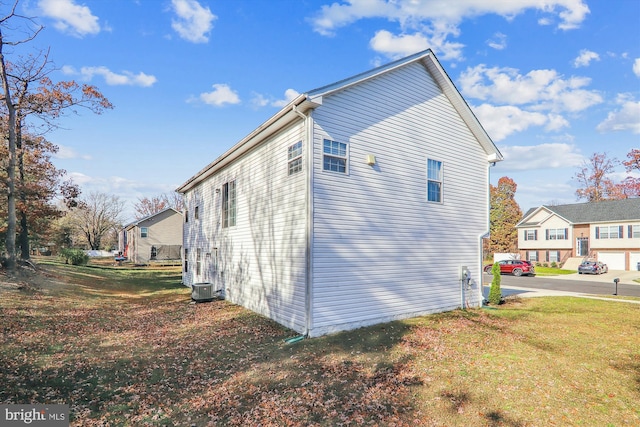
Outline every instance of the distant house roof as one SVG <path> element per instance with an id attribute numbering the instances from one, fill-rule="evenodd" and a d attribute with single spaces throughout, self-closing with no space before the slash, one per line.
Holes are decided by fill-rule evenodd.
<path id="1" fill-rule="evenodd" d="M 162 210 L 153 214 L 152 214 L 140 219 L 138 219 L 124 226 L 123 228 L 127 230 L 133 227 L 137 226 L 141 223 L 153 218 L 167 211 L 171 210 L 178 214 L 182 215 L 181 214 L 180 212 L 173 208 L 169 207 Z"/>
<path id="2" fill-rule="evenodd" d="M 420 63 L 427 69 L 485 151 L 489 162 L 498 162 L 503 160 L 503 156 L 489 136 L 431 50 L 427 49 L 404 58 L 322 87 L 301 94 L 252 132 L 176 189 L 180 193 L 184 193 L 197 185 L 223 167 L 239 157 L 293 121 L 300 119 L 300 114 L 320 106 L 323 97 L 377 77 L 394 70 L 412 63 Z"/>
<path id="3" fill-rule="evenodd" d="M 541 210 L 546 210 L 551 213 L 555 214 L 573 224 L 579 224 L 603 222 L 620 221 L 640 220 L 640 198 L 631 198 L 627 199 L 562 205 L 545 205 L 535 208 L 529 209 L 517 225 L 519 227 L 536 226 L 538 222 L 531 222 L 530 220 L 533 215 Z"/>

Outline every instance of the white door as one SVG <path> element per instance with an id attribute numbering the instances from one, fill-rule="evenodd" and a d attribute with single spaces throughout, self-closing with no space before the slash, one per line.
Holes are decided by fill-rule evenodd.
<path id="1" fill-rule="evenodd" d="M 205 282 L 212 283 L 214 291 L 218 289 L 218 252 L 217 248 L 212 248 L 211 252 L 206 253 L 205 257 L 204 268 Z"/>
<path id="2" fill-rule="evenodd" d="M 607 264 L 609 270 L 625 270 L 625 252 L 598 252 L 598 260 L 606 264 Z"/>

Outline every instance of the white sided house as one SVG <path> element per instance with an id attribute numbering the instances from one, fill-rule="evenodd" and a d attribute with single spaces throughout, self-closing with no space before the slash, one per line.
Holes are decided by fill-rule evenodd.
<path id="1" fill-rule="evenodd" d="M 481 239 L 489 230 L 489 167 L 503 158 L 431 51 L 426 51 L 301 95 L 177 189 L 184 197 L 183 283 L 188 286 L 204 282 L 212 283 L 229 301 L 251 309 L 309 337 L 400 319 L 465 307 L 481 306 Z M 461 271 L 469 272 L 467 283 Z"/>
<path id="2" fill-rule="evenodd" d="M 161 261 L 180 260 L 181 254 L 183 217 L 181 213 L 172 208 L 167 208 L 161 211 L 138 220 L 125 226 L 119 236 L 119 250 L 124 257 L 136 264 L 147 264 L 151 262 Z"/>

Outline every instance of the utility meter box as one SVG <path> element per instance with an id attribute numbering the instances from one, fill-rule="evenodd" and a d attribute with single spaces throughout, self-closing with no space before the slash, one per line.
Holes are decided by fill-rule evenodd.
<path id="1" fill-rule="evenodd" d="M 460 269 L 459 279 L 462 280 L 464 280 L 470 278 L 470 272 L 467 266 L 461 266 Z"/>

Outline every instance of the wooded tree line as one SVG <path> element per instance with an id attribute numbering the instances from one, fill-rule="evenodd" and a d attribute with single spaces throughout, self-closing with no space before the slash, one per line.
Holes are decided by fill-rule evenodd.
<path id="1" fill-rule="evenodd" d="M 595 153 L 579 167 L 574 177 L 580 186 L 576 191 L 577 199 L 590 202 L 640 197 L 640 179 L 632 175 L 640 173 L 640 149 L 630 149 L 624 161 L 609 157 L 606 153 Z M 510 177 L 501 177 L 498 182 L 497 186 L 490 185 L 490 236 L 485 243 L 485 254 L 500 253 L 513 253 L 517 251 L 518 238 L 515 226 L 522 218 L 523 213 L 515 200 L 517 185 Z M 613 176 L 618 165 L 623 165 L 628 176 L 617 183 Z"/>
<path id="2" fill-rule="evenodd" d="M 76 113 L 81 109 L 97 114 L 114 107 L 96 86 L 69 81 L 54 82 L 49 76 L 55 69 L 47 51 L 28 52 L 25 46 L 37 36 L 43 28 L 32 18 L 20 15 L 15 11 L 20 0 L 16 0 L 7 14 L 0 18 L 0 129 L 3 139 L 0 149 L 0 196 L 3 201 L 0 205 L 0 253 L 6 253 L 2 260 L 9 270 L 14 270 L 18 259 L 29 260 L 32 244 L 54 243 L 61 248 L 79 246 L 102 250 L 105 236 L 113 236 L 122 225 L 123 202 L 117 196 L 100 193 L 81 195 L 81 189 L 73 182 L 65 179 L 66 172 L 53 164 L 51 158 L 58 150 L 57 146 L 46 139 L 46 134 L 57 127 L 57 120 L 65 114 Z M 175 195 L 140 199 L 135 211 L 142 217 L 155 213 L 172 204 L 180 208 L 181 199 Z"/>

